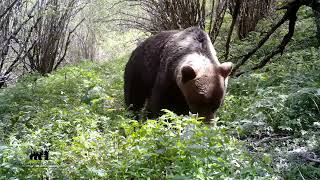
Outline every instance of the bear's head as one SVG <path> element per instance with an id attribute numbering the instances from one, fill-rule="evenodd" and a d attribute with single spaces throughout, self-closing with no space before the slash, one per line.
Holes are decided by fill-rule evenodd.
<path id="1" fill-rule="evenodd" d="M 175 71 L 176 75 L 176 81 L 192 113 L 198 113 L 200 116 L 205 117 L 206 121 L 208 122 L 213 118 L 216 111 L 221 105 L 224 99 L 225 94 L 227 86 L 228 77 L 231 72 L 232 68 L 232 62 L 226 62 L 221 64 L 211 60 L 205 56 L 198 53 L 193 53 L 185 56 L 181 62 L 177 67 Z"/>

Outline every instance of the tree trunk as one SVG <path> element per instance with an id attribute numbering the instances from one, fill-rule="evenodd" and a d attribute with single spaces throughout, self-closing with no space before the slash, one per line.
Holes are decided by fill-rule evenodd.
<path id="1" fill-rule="evenodd" d="M 249 33 L 250 32 L 255 30 L 258 23 L 258 22 L 268 14 L 274 1 L 275 0 L 246 0 L 242 4 L 237 25 L 237 32 L 239 39 L 243 39 L 247 37 Z"/>
<path id="2" fill-rule="evenodd" d="M 319 12 L 315 10 L 313 10 L 314 17 L 317 29 L 316 35 L 318 43 L 318 46 L 320 46 L 320 12 Z"/>

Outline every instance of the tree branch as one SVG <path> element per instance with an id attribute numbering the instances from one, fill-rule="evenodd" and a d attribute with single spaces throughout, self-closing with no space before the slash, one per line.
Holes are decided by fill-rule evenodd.
<path id="1" fill-rule="evenodd" d="M 225 55 L 225 60 L 227 60 L 229 55 L 230 46 L 231 36 L 232 38 L 232 33 L 234 29 L 236 22 L 238 18 L 238 14 L 239 15 L 242 2 L 242 0 L 236 0 L 235 5 L 233 8 L 232 20 L 229 30 L 226 42 L 226 47 L 225 45 L 226 49 L 225 53 L 224 57 Z"/>
<path id="2" fill-rule="evenodd" d="M 299 10 L 302 5 L 306 5 L 304 1 L 299 1 L 296 0 L 285 6 L 283 7 L 287 8 L 287 10 L 279 22 L 272 27 L 265 36 L 260 41 L 257 46 L 247 53 L 235 66 L 233 70 L 232 75 L 234 75 L 237 77 L 241 75 L 247 71 L 244 71 L 236 73 L 237 70 L 252 57 L 252 55 L 256 53 L 266 42 L 275 31 L 283 24 L 287 21 L 289 20 L 289 30 L 288 34 L 284 37 L 281 43 L 277 48 L 277 49 L 273 51 L 262 60 L 259 64 L 252 68 L 252 70 L 258 69 L 262 67 L 267 63 L 269 62 L 271 58 L 275 56 L 275 55 L 283 52 L 286 46 L 293 36 L 295 24 L 297 17 L 296 15 L 298 10 Z"/>
<path id="3" fill-rule="evenodd" d="M 305 155 L 302 155 L 301 157 L 308 161 L 314 162 L 315 163 L 320 164 L 320 159 L 315 159 Z"/>
<path id="4" fill-rule="evenodd" d="M 222 2 L 219 2 L 219 3 L 216 9 L 216 14 L 215 21 L 213 25 L 212 29 L 210 29 L 209 36 L 212 42 L 213 43 L 214 43 L 218 35 L 223 22 L 223 19 L 225 15 L 228 4 L 227 0 L 222 0 Z"/>
<path id="5" fill-rule="evenodd" d="M 15 1 L 11 3 L 5 11 L 1 14 L 0 15 L 0 19 L 2 19 L 13 7 L 18 1 L 19 0 L 15 0 Z"/>
<path id="6" fill-rule="evenodd" d="M 260 63 L 252 68 L 252 70 L 260 69 L 261 68 L 265 66 L 270 60 L 272 58 L 277 54 L 281 53 L 282 56 L 284 50 L 286 46 L 290 41 L 294 33 L 296 20 L 297 18 L 296 16 L 292 16 L 291 18 L 290 16 L 289 27 L 289 31 L 284 37 L 281 43 L 277 48 L 277 49 L 273 51 L 270 55 L 266 56 Z"/>
<path id="7" fill-rule="evenodd" d="M 285 14 L 282 19 L 275 25 L 271 28 L 265 36 L 265 37 L 261 39 L 257 46 L 250 51 L 242 58 L 240 62 L 239 62 L 234 66 L 232 74 L 234 74 L 241 66 L 247 62 L 252 55 L 256 53 L 256 51 L 260 49 L 270 37 L 279 27 L 287 21 L 287 18 Z"/>
<path id="8" fill-rule="evenodd" d="M 55 71 L 62 62 L 65 58 L 70 42 L 70 39 L 73 32 L 74 34 L 74 32 L 80 25 L 85 19 L 84 17 L 71 31 L 69 31 L 67 38 L 66 43 L 62 57 L 58 60 L 56 65 L 55 65 L 54 69 Z"/>

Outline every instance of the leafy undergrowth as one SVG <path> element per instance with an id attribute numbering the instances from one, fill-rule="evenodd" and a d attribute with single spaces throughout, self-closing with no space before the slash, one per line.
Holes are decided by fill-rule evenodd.
<path id="1" fill-rule="evenodd" d="M 269 65 L 265 69 L 258 72 L 232 79 L 229 88 L 229 96 L 227 96 L 224 106 L 220 112 L 220 123 L 228 127 L 238 128 L 239 138 L 247 142 L 248 146 L 252 153 L 256 154 L 269 154 L 273 160 L 272 165 L 273 171 L 279 173 L 283 177 L 290 179 L 320 179 L 320 168 L 319 164 L 320 154 L 320 72 L 320 51 L 312 47 L 305 49 L 287 53 L 281 57 L 277 58 L 277 62 Z"/>
<path id="2" fill-rule="evenodd" d="M 271 160 L 268 154 L 256 159 L 240 140 L 231 134 L 228 126 L 210 126 L 204 125 L 198 121 L 196 116 L 182 117 L 168 111 L 158 120 L 149 120 L 143 123 L 130 119 L 130 115 L 123 107 L 122 75 L 126 58 L 101 65 L 84 63 L 77 66 L 66 67 L 47 77 L 32 75 L 24 78 L 14 86 L 2 90 L 0 96 L 1 139 L 0 154 L 1 159 L 0 170 L 1 178 L 6 179 L 10 177 L 25 178 L 89 178 L 100 177 L 116 179 L 147 178 L 155 179 L 172 178 L 219 178 L 272 177 Z M 29 154 L 33 151 L 40 151 L 45 148 L 49 150 L 49 160 L 29 160 Z"/>
<path id="3" fill-rule="evenodd" d="M 248 147 L 252 153 L 257 155 L 266 153 L 271 156 L 272 160 L 271 164 L 273 171 L 286 179 L 320 179 L 320 93 L 320 50 L 317 46 L 317 41 L 315 37 L 316 29 L 312 12 L 307 8 L 303 8 L 299 10 L 299 15 L 294 36 L 281 56 L 277 54 L 263 69 L 243 75 L 238 78 L 232 78 L 229 87 L 229 92 L 224 106 L 220 112 L 220 123 L 228 127 L 238 129 L 238 138 L 248 143 Z M 268 42 L 250 60 L 243 68 L 245 70 L 250 68 L 278 46 L 283 37 L 287 32 L 287 25 L 278 30 Z M 238 57 L 255 46 L 261 38 L 261 34 L 254 32 L 244 41 L 236 40 L 231 50 L 233 57 Z M 269 20 L 260 22 L 259 28 L 263 31 L 269 22 Z"/>

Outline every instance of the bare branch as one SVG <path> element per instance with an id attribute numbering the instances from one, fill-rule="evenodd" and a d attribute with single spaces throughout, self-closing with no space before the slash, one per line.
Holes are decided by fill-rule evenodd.
<path id="1" fill-rule="evenodd" d="M 216 11 L 215 21 L 212 28 L 210 30 L 209 35 L 212 42 L 215 42 L 216 38 L 217 38 L 220 31 L 221 25 L 222 27 L 223 19 L 225 15 L 229 0 L 222 0 L 218 5 Z"/>
<path id="2" fill-rule="evenodd" d="M 12 2 L 6 9 L 7 10 L 3 10 L 5 11 L 1 14 L 0 15 L 0 19 L 2 19 L 14 6 L 19 0 L 16 0 Z"/>
<path id="3" fill-rule="evenodd" d="M 250 51 L 245 55 L 244 56 L 240 61 L 240 62 L 237 63 L 233 69 L 233 73 L 231 74 L 234 74 L 239 68 L 241 66 L 248 61 L 250 57 L 251 58 L 252 55 L 256 53 L 256 51 L 260 49 L 270 37 L 278 28 L 288 20 L 288 16 L 289 15 L 285 14 L 280 21 L 271 28 L 268 32 L 259 42 L 257 46 Z M 237 74 L 236 76 L 240 75 L 241 74 Z"/>
<path id="4" fill-rule="evenodd" d="M 301 6 L 306 5 L 310 6 L 310 1 L 306 0 L 295 0 L 290 2 L 282 8 L 280 9 L 287 9 L 285 13 L 279 22 L 271 28 L 266 35 L 260 41 L 257 46 L 245 55 L 236 65 L 233 70 L 232 75 L 239 76 L 246 72 L 247 71 L 236 72 L 239 68 L 241 66 L 254 54 L 255 54 L 257 50 L 261 48 L 274 32 L 283 24 L 287 21 L 289 21 L 289 28 L 288 32 L 284 37 L 279 46 L 269 54 L 263 59 L 261 61 L 258 65 L 254 66 L 251 70 L 255 70 L 263 67 L 276 55 L 280 53 L 282 54 L 286 46 L 290 41 L 294 33 L 295 26 L 297 17 L 297 13 Z"/>
<path id="5" fill-rule="evenodd" d="M 66 43 L 62 57 L 60 57 L 60 58 L 57 62 L 54 68 L 54 70 L 56 70 L 62 62 L 63 61 L 64 61 L 68 48 L 70 44 L 70 40 L 71 36 L 74 32 L 81 24 L 82 23 L 84 22 L 85 18 L 84 18 L 70 31 L 69 32 L 67 38 Z"/>
<path id="6" fill-rule="evenodd" d="M 194 0 L 190 1 L 182 0 L 178 0 L 174 1 L 168 0 L 157 1 L 153 0 L 126 0 L 130 4 L 134 6 L 138 5 L 145 12 L 142 14 L 128 14 L 128 18 L 129 22 L 120 23 L 123 24 L 127 24 L 134 28 L 141 29 L 153 33 L 165 30 L 177 29 L 186 28 L 192 26 L 199 26 L 203 29 L 205 26 L 206 8 L 207 0 Z"/>
<path id="7" fill-rule="evenodd" d="M 300 156 L 302 157 L 306 160 L 309 161 L 319 164 L 320 164 L 320 159 L 315 159 L 305 155 L 302 155 L 304 156 Z"/>
<path id="8" fill-rule="evenodd" d="M 225 60 L 227 60 L 229 55 L 230 44 L 232 33 L 234 29 L 236 22 L 238 18 L 238 14 L 239 15 L 242 2 L 242 0 L 235 0 L 235 5 L 233 9 L 232 20 L 229 30 L 226 42 L 226 49 L 225 53 L 224 57 L 225 55 Z"/>

